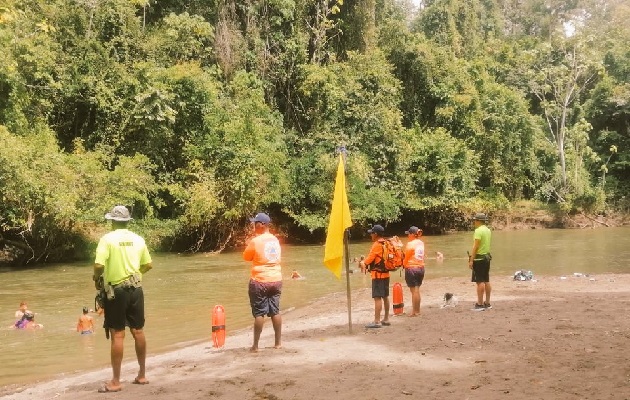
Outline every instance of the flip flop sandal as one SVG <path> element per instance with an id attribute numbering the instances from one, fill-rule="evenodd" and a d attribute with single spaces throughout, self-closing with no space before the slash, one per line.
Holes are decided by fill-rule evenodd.
<path id="1" fill-rule="evenodd" d="M 123 389 L 121 388 L 115 389 L 111 389 L 106 385 L 105 385 L 98 389 L 98 393 L 104 393 L 115 392 L 119 392 Z"/>

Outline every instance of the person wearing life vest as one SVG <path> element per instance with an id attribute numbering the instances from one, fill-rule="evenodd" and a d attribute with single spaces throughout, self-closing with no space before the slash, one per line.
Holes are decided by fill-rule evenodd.
<path id="1" fill-rule="evenodd" d="M 253 344 L 249 351 L 254 352 L 258 351 L 260 337 L 264 324 L 264 316 L 270 316 L 275 335 L 274 348 L 281 349 L 281 341 L 282 319 L 280 313 L 280 300 L 282 289 L 281 256 L 281 248 L 278 238 L 269 232 L 270 217 L 264 213 L 258 213 L 254 218 L 250 218 L 256 236 L 249 241 L 243 253 L 243 260 L 252 261 L 248 292 L 252 314 L 254 318 L 254 333 Z"/>
<path id="2" fill-rule="evenodd" d="M 469 267 L 472 271 L 471 281 L 476 283 L 477 301 L 474 306 L 474 311 L 482 311 L 493 308 L 490 302 L 491 290 L 489 275 L 491 256 L 490 252 L 491 232 L 486 225 L 487 218 L 486 214 L 478 213 L 473 218 L 475 226 L 473 248 L 469 255 Z"/>
<path id="3" fill-rule="evenodd" d="M 411 292 L 412 300 L 412 312 L 408 315 L 412 317 L 420 315 L 420 308 L 421 298 L 420 287 L 423 281 L 425 273 L 425 247 L 424 243 L 420 238 L 423 231 L 415 226 L 411 226 L 406 232 L 409 241 L 405 247 L 405 254 L 403 264 L 405 275 L 405 280 Z"/>
<path id="4" fill-rule="evenodd" d="M 359 263 L 362 270 L 368 269 L 371 273 L 372 285 L 372 297 L 374 300 L 374 321 L 364 327 L 368 328 L 378 328 L 391 325 L 389 321 L 389 310 L 390 306 L 389 297 L 389 293 L 390 273 L 376 270 L 376 267 L 383 262 L 384 228 L 380 225 L 375 225 L 367 231 L 371 236 L 373 242 L 369 254 Z M 383 310 L 385 315 L 381 321 L 380 316 Z"/>

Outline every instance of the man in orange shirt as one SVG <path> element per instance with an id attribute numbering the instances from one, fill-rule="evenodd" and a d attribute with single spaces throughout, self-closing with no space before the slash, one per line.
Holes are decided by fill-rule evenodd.
<path id="1" fill-rule="evenodd" d="M 243 254 L 243 259 L 252 262 L 251 273 L 248 292 L 254 321 L 254 340 L 250 351 L 257 352 L 260 338 L 264 324 L 265 315 L 270 316 L 275 334 L 275 341 L 274 348 L 281 349 L 281 335 L 282 321 L 280 313 L 280 300 L 282 288 L 281 257 L 281 250 L 278 238 L 269 232 L 270 217 L 264 213 L 259 213 L 249 221 L 253 223 L 254 231 L 256 236 L 250 240 Z"/>
<path id="2" fill-rule="evenodd" d="M 380 225 L 375 225 L 367 231 L 371 236 L 373 243 L 369 253 L 364 260 L 360 261 L 360 266 L 363 271 L 367 267 L 371 274 L 372 284 L 372 296 L 375 306 L 374 321 L 364 327 L 369 328 L 378 328 L 391 325 L 389 321 L 389 288 L 390 276 L 389 272 L 385 271 L 383 263 L 383 244 L 384 228 Z M 384 308 L 384 318 L 380 321 L 380 314 Z"/>
<path id="3" fill-rule="evenodd" d="M 420 237 L 422 234 L 422 230 L 415 226 L 411 226 L 405 233 L 408 237 L 409 241 L 405 248 L 405 256 L 403 261 L 403 265 L 405 272 L 405 280 L 411 292 L 412 300 L 412 313 L 408 315 L 412 317 L 420 315 L 420 306 L 421 300 L 420 287 L 423 281 L 425 273 L 425 249 L 424 244 Z"/>

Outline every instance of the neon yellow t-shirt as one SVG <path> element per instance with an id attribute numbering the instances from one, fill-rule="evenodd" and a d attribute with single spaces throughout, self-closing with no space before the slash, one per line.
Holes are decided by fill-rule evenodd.
<path id="1" fill-rule="evenodd" d="M 477 255 L 484 255 L 490 253 L 491 232 L 489 228 L 485 225 L 481 225 L 475 229 L 474 234 L 474 240 L 480 239 L 479 246 L 477 250 Z"/>
<path id="2" fill-rule="evenodd" d="M 118 284 L 134 274 L 140 273 L 139 266 L 151 263 L 151 258 L 143 238 L 127 229 L 118 229 L 104 235 L 100 240 L 96 250 L 96 256 L 95 263 L 105 266 L 104 273 L 104 281 L 113 285 Z"/>

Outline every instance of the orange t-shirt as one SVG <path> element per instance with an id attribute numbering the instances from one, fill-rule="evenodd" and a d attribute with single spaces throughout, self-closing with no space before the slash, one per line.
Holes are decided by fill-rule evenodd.
<path id="1" fill-rule="evenodd" d="M 409 242 L 408 242 L 405 248 L 405 255 L 403 263 L 404 268 L 420 268 L 425 266 L 425 249 L 424 242 L 419 239 L 415 239 Z"/>
<path id="2" fill-rule="evenodd" d="M 384 239 L 380 238 L 373 243 L 369 253 L 366 257 L 364 261 L 365 265 L 367 266 L 371 264 L 377 264 L 381 262 L 383 253 L 383 247 Z M 379 279 L 391 277 L 389 272 L 381 272 L 372 270 L 371 273 L 371 279 Z"/>
<path id="3" fill-rule="evenodd" d="M 243 254 L 243 259 L 247 261 L 252 261 L 251 274 L 251 278 L 260 282 L 276 282 L 282 280 L 281 265 L 281 250 L 279 242 L 276 236 L 267 232 L 254 237 L 248 244 Z"/>

